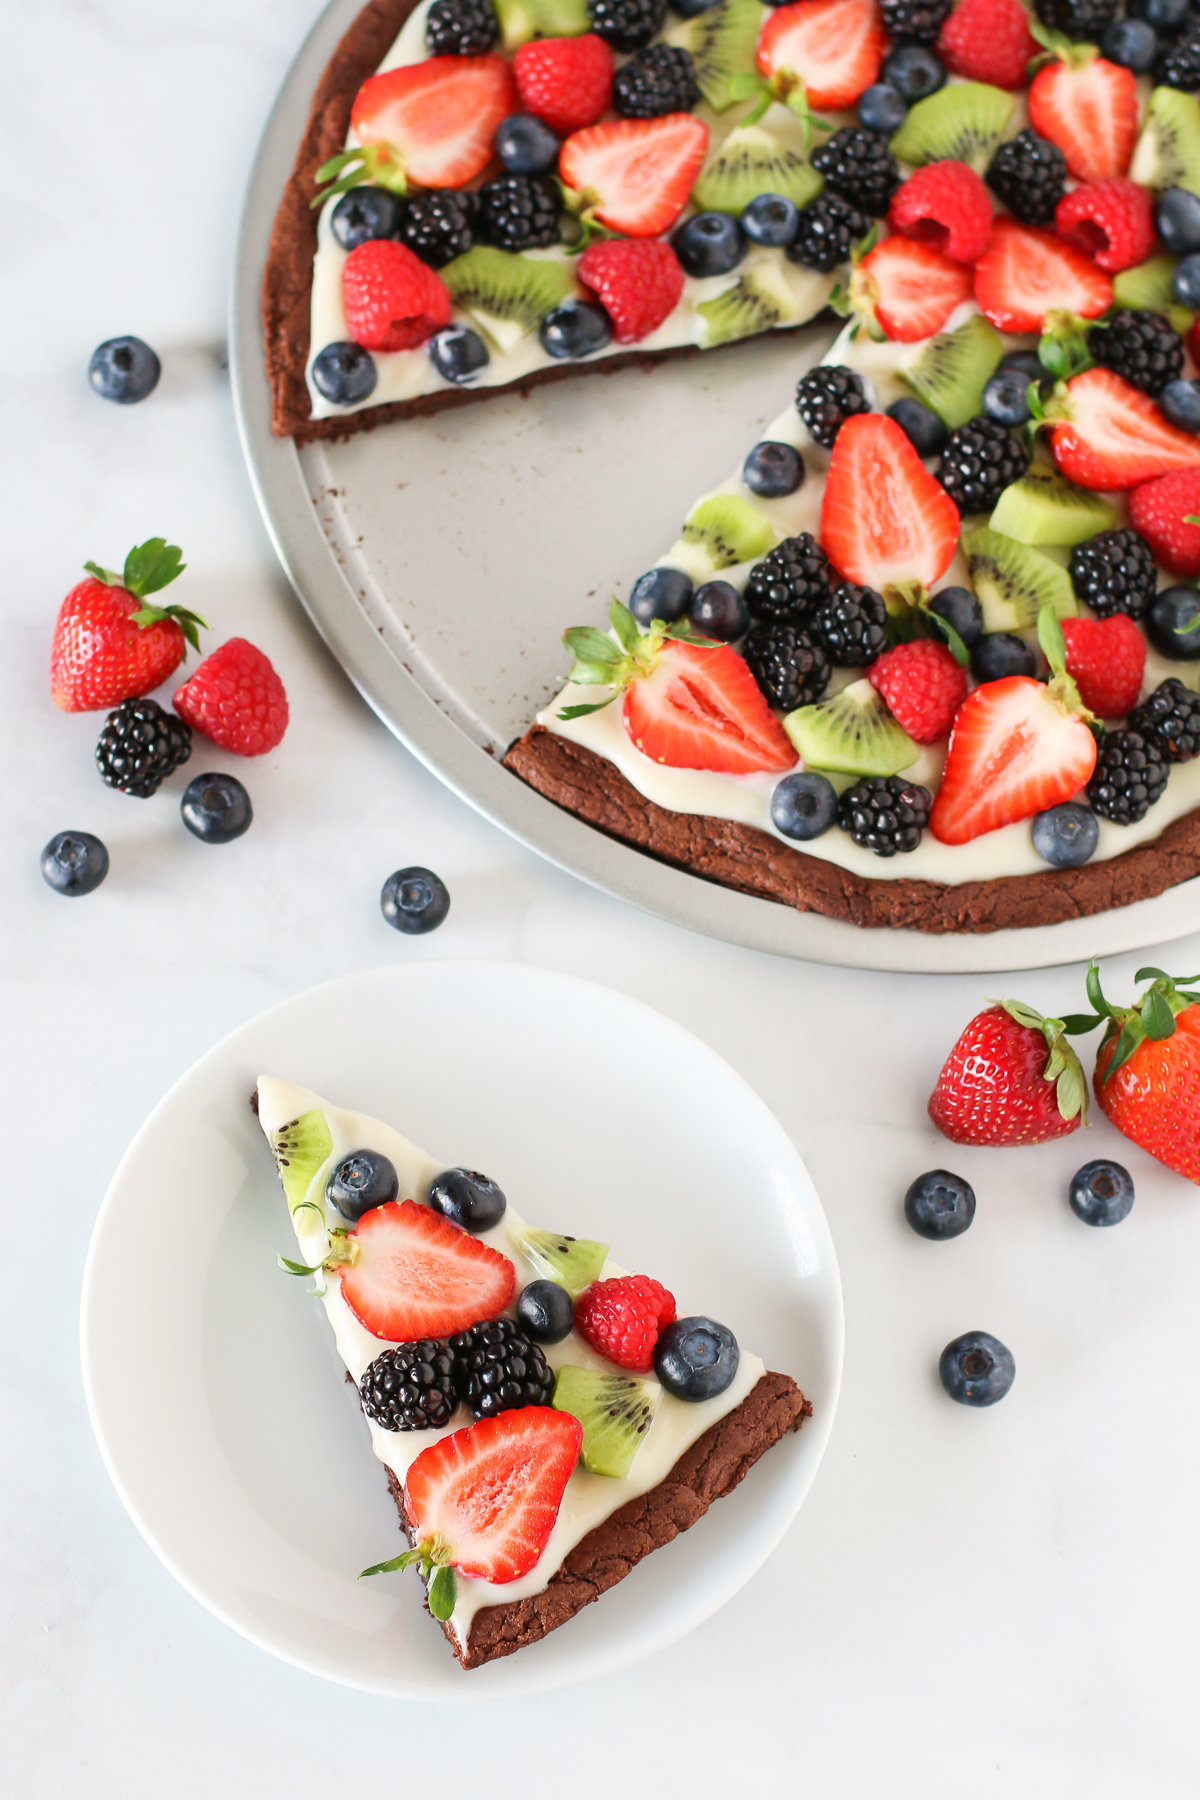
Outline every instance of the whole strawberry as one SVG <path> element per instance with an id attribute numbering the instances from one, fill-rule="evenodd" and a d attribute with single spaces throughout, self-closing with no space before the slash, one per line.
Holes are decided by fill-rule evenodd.
<path id="1" fill-rule="evenodd" d="M 1066 1029 L 1080 1029 L 1078 1021 L 1046 1018 L 1019 1001 L 1006 1000 L 977 1015 L 962 1033 L 946 1061 L 929 1102 L 928 1111 L 935 1126 L 953 1142 L 982 1145 L 1032 1145 L 1076 1131 L 1086 1114 L 1086 1084 L 1078 1058 L 1066 1040 Z"/>
<path id="2" fill-rule="evenodd" d="M 594 1282 L 575 1302 L 576 1325 L 582 1336 L 602 1355 L 622 1367 L 645 1372 L 650 1369 L 659 1330 L 676 1318 L 675 1298 L 658 1281 L 637 1274 Z"/>
<path id="3" fill-rule="evenodd" d="M 595 293 L 612 320 L 615 340 L 619 343 L 633 343 L 652 333 L 672 312 L 682 293 L 685 274 L 670 244 L 657 240 L 617 240 L 595 243 L 582 253 L 575 268 L 579 281 Z"/>
<path id="4" fill-rule="evenodd" d="M 1112 1007 L 1103 997 L 1095 962 L 1088 973 L 1088 994 L 1097 1012 L 1093 1025 L 1105 1018 L 1109 1022 L 1096 1059 L 1092 1085 L 1101 1108 L 1117 1129 L 1156 1159 L 1193 1182 L 1200 1185 L 1200 994 L 1179 984 L 1200 978 L 1173 978 L 1153 966 L 1139 969 L 1134 980 L 1152 982 L 1137 1004 L 1128 1008 Z"/>
<path id="5" fill-rule="evenodd" d="M 50 665 L 52 699 L 67 712 L 112 708 L 126 699 L 146 694 L 165 680 L 186 657 L 188 643 L 199 649 L 197 629 L 207 623 L 184 607 L 150 605 L 147 597 L 169 585 L 183 570 L 180 549 L 156 537 L 129 551 L 121 575 L 88 561 L 89 579 L 75 586 L 63 601 L 55 626 Z"/>
<path id="6" fill-rule="evenodd" d="M 289 712 L 284 686 L 267 657 L 244 638 L 232 638 L 205 659 L 172 699 L 177 714 L 222 748 L 244 757 L 268 753 L 280 743 L 288 724 Z"/>

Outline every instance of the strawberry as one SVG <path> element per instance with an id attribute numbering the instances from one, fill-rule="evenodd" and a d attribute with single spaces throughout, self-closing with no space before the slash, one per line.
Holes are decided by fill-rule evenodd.
<path id="1" fill-rule="evenodd" d="M 157 537 L 131 550 L 120 575 L 89 561 L 85 566 L 91 577 L 71 590 L 58 612 L 51 650 L 51 692 L 55 704 L 67 712 L 111 708 L 125 699 L 145 695 L 167 678 L 186 657 L 188 643 L 199 649 L 197 627 L 207 628 L 205 621 L 183 607 L 150 605 L 147 597 L 168 585 L 182 572 L 181 551 Z"/>
<path id="2" fill-rule="evenodd" d="M 974 289 L 977 304 L 999 330 L 1014 333 L 1041 333 L 1049 312 L 1064 311 L 1087 319 L 1100 316 L 1112 305 L 1112 282 L 1090 257 L 1047 232 L 1020 224 L 1007 217 L 996 218 L 990 244 L 975 268 Z"/>
<path id="3" fill-rule="evenodd" d="M 339 1276 L 343 1296 L 352 1313 L 372 1336 L 397 1343 L 449 1336 L 475 1323 L 498 1317 L 512 1297 L 517 1279 L 512 1261 L 430 1208 L 407 1200 L 388 1202 L 365 1213 L 351 1232 L 334 1232 L 324 1268 Z"/>
<path id="4" fill-rule="evenodd" d="M 1189 520 L 1200 516 L 1200 468 L 1188 468 L 1167 474 L 1138 486 L 1130 496 L 1130 522 L 1149 544 L 1156 560 L 1172 573 L 1192 577 L 1200 574 L 1200 528 Z"/>
<path id="5" fill-rule="evenodd" d="M 942 25 L 937 41 L 937 52 L 949 71 L 963 79 L 985 83 L 1011 91 L 1025 86 L 1028 62 L 1040 52 L 1030 33 L 1028 15 L 1020 0 L 962 0 Z"/>
<path id="6" fill-rule="evenodd" d="M 624 1368 L 645 1372 L 652 1367 L 653 1352 L 660 1329 L 677 1317 L 674 1296 L 654 1279 L 640 1275 L 606 1279 L 592 1284 L 575 1302 L 576 1328 L 599 1353 Z"/>
<path id="7" fill-rule="evenodd" d="M 576 684 L 609 686 L 613 691 L 604 701 L 565 708 L 559 716 L 565 720 L 596 711 L 623 694 L 623 722 L 630 739 L 643 754 L 664 765 L 740 774 L 791 769 L 797 755 L 744 661 L 730 646 L 692 638 L 686 625 L 669 626 L 657 620 L 643 636 L 629 611 L 614 599 L 609 615 L 617 640 L 591 627 L 577 628 L 564 632 L 564 642 L 577 659 L 568 678 Z"/>
<path id="8" fill-rule="evenodd" d="M 1092 1086 L 1103 1111 L 1116 1128 L 1158 1160 L 1192 1182 L 1200 1185 L 1200 994 L 1183 986 L 1200 978 L 1173 978 L 1153 966 L 1138 970 L 1135 981 L 1150 979 L 1152 984 L 1132 1008 L 1110 1006 L 1101 992 L 1097 967 L 1093 961 L 1088 974 L 1088 993 L 1097 1014 L 1092 1021 L 1079 1020 L 1080 1027 L 1107 1021 L 1107 1030 L 1096 1057 Z"/>
<path id="9" fill-rule="evenodd" d="M 867 678 L 882 696 L 893 716 L 915 743 L 931 744 L 949 735 L 957 712 L 967 694 L 967 675 L 947 646 L 927 639 L 915 639 L 885 651 L 867 671 Z"/>
<path id="10" fill-rule="evenodd" d="M 347 326 L 351 339 L 370 351 L 393 352 L 417 347 L 449 321 L 453 302 L 445 282 L 406 246 L 391 240 L 372 239 L 351 250 L 342 269 L 342 286 Z"/>
<path id="11" fill-rule="evenodd" d="M 961 1034 L 942 1069 L 927 1107 L 932 1122 L 951 1142 L 1001 1146 L 1039 1143 L 1074 1132 L 1086 1118 L 1086 1084 L 1078 1058 L 1066 1039 L 1067 1028 L 1079 1029 L 1079 1021 L 1045 1018 L 1019 1001 L 1005 1000 L 976 1015 Z"/>
<path id="12" fill-rule="evenodd" d="M 1050 419 L 1049 442 L 1056 464 L 1067 479 L 1085 488 L 1107 492 L 1123 491 L 1173 471 L 1200 466 L 1200 440 L 1170 425 L 1153 400 L 1107 369 L 1096 367 L 1072 378 L 1066 385 L 1066 398 L 1052 401 L 1046 410 Z"/>
<path id="13" fill-rule="evenodd" d="M 1130 616 L 1120 613 L 1104 619 L 1070 618 L 1061 621 L 1065 645 L 1065 666 L 1078 688 L 1084 707 L 1101 719 L 1123 718 L 1139 699 L 1146 658 L 1146 640 Z"/>
<path id="14" fill-rule="evenodd" d="M 1086 183 L 1127 173 L 1138 131 L 1139 105 L 1136 81 L 1132 71 L 1105 60 L 1087 45 L 1071 45 L 1053 62 L 1043 67 L 1035 76 L 1028 94 L 1029 119 L 1036 133 L 1056 144 L 1065 156 L 1070 174 Z"/>
<path id="15" fill-rule="evenodd" d="M 957 548 L 960 516 L 954 502 L 926 468 L 898 424 L 885 415 L 874 413 L 849 417 L 841 427 L 832 451 L 822 500 L 820 540 L 827 555 L 843 579 L 882 590 L 887 584 L 916 581 L 929 586 L 945 571 Z"/>
<path id="16" fill-rule="evenodd" d="M 956 263 L 973 265 L 985 251 L 992 231 L 993 213 L 988 193 L 979 175 L 963 162 L 951 160 L 928 163 L 914 172 L 896 191 L 888 211 L 889 228 L 925 244 Z"/>
<path id="17" fill-rule="evenodd" d="M 1151 191 L 1123 177 L 1113 177 L 1076 187 L 1059 202 L 1055 216 L 1055 228 L 1059 236 L 1093 258 L 1101 269 L 1114 274 L 1149 259 L 1155 247 L 1154 196 Z"/>
<path id="18" fill-rule="evenodd" d="M 620 343 L 636 342 L 652 333 L 671 314 L 683 291 L 684 279 L 683 269 L 669 243 L 641 240 L 613 240 L 592 244 L 576 262 L 577 279 L 596 294 L 612 320 L 615 340 Z"/>
<path id="19" fill-rule="evenodd" d="M 267 657 L 244 638 L 232 638 L 206 658 L 187 682 L 175 692 L 172 702 L 175 712 L 194 728 L 222 748 L 243 756 L 261 755 L 275 748 L 285 733 L 290 713 L 283 684 Z"/>
<path id="20" fill-rule="evenodd" d="M 568 202 L 583 215 L 629 237 L 656 237 L 672 225 L 686 204 L 708 148 L 708 128 L 688 113 L 675 113 L 655 118 L 610 120 L 572 134 L 561 146 L 559 173 L 569 191 Z"/>
<path id="21" fill-rule="evenodd" d="M 891 236 L 875 246 L 852 268 L 849 299 L 851 308 L 859 313 L 876 337 L 881 332 L 892 341 L 915 342 L 940 331 L 957 305 L 971 296 L 972 286 L 970 273 L 926 244 L 905 236 Z"/>
<path id="22" fill-rule="evenodd" d="M 538 116 L 555 132 L 562 136 L 597 123 L 610 104 L 614 69 L 613 56 L 608 44 L 593 32 L 574 38 L 547 38 L 524 43 L 515 52 L 513 67 L 522 109 Z"/>
<path id="23" fill-rule="evenodd" d="M 518 109 L 517 90 L 510 65 L 498 54 L 479 56 L 437 56 L 372 76 L 362 85 L 353 104 L 350 123 L 360 146 L 333 157 L 317 171 L 317 180 L 333 183 L 320 196 L 321 200 L 366 180 L 404 194 L 411 183 L 424 188 L 461 188 L 483 170 L 493 155 L 493 134 L 502 120 Z"/>
<path id="24" fill-rule="evenodd" d="M 811 109 L 836 111 L 850 107 L 865 90 L 877 81 L 888 43 L 877 0 L 797 0 L 794 4 L 779 6 L 769 14 L 759 34 L 756 63 L 778 99 L 782 99 L 801 88 Z"/>

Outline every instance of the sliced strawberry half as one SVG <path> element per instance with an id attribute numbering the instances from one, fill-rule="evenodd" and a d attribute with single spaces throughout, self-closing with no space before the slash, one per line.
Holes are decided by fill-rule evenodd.
<path id="1" fill-rule="evenodd" d="M 663 642 L 651 674 L 633 683 L 626 692 L 623 711 L 624 725 L 635 746 L 653 761 L 672 767 L 742 773 L 789 770 L 796 762 L 796 751 L 772 713 L 745 661 L 728 644 L 706 649 L 680 642 Z"/>
<path id="2" fill-rule="evenodd" d="M 1047 685 L 1027 677 L 1015 676 L 982 685 L 969 694 L 956 715 L 940 786 L 931 812 L 930 827 L 938 841 L 955 846 L 1067 800 L 1086 784 L 1094 769 L 1097 752 L 1096 738 L 1053 681 Z"/>
<path id="3" fill-rule="evenodd" d="M 854 268 L 851 278 L 851 304 L 867 319 L 875 318 L 888 339 L 914 343 L 940 331 L 956 307 L 972 295 L 972 273 L 923 242 L 897 234 L 876 245 Z"/>
<path id="4" fill-rule="evenodd" d="M 571 1414 L 541 1405 L 511 1410 L 456 1431 L 423 1450 L 409 1466 L 404 1484 L 405 1506 L 419 1545 L 436 1542 L 435 1561 L 448 1561 L 464 1576 L 501 1584 L 516 1580 L 535 1566 L 555 1525 L 568 1479 L 576 1466 L 582 1441 L 582 1424 Z"/>
<path id="5" fill-rule="evenodd" d="M 881 590 L 886 584 L 913 581 L 929 586 L 945 572 L 957 548 L 960 525 L 959 511 L 951 498 L 928 471 L 899 425 L 884 414 L 863 414 L 847 419 L 839 431 L 832 451 L 822 503 L 820 537 L 827 555 L 844 579 Z"/>
<path id="6" fill-rule="evenodd" d="M 409 182 L 425 188 L 451 188 L 463 185 L 481 172 L 493 155 L 493 135 L 501 120 L 518 109 L 517 89 L 510 65 L 500 56 L 492 54 L 477 57 L 441 56 L 369 77 L 357 94 L 350 123 L 366 157 L 351 152 L 334 162 L 357 159 L 374 180 L 403 192 Z"/>
<path id="7" fill-rule="evenodd" d="M 572 204 L 610 229 L 632 237 L 655 237 L 671 226 L 686 205 L 707 150 L 708 128 L 688 113 L 672 113 L 658 118 L 610 120 L 574 133 L 563 143 L 558 164 L 562 180 L 576 194 Z"/>
<path id="8" fill-rule="evenodd" d="M 345 1238 L 336 1238 L 326 1267 L 339 1274 L 343 1296 L 357 1319 L 373 1336 L 395 1342 L 445 1337 L 499 1315 L 515 1292 L 515 1267 L 508 1258 L 427 1207 L 405 1199 L 368 1210 Z"/>
<path id="9" fill-rule="evenodd" d="M 1171 426 L 1152 399 L 1107 369 L 1096 367 L 1072 378 L 1067 384 L 1066 406 L 1069 416 L 1051 425 L 1048 436 L 1051 450 L 1060 471 L 1071 481 L 1084 488 L 1105 492 L 1125 491 L 1173 471 L 1200 466 L 1200 439 Z"/>
<path id="10" fill-rule="evenodd" d="M 877 0 L 799 0 L 794 4 L 780 6 L 769 14 L 758 38 L 757 65 L 781 99 L 798 86 L 804 89 L 809 106 L 819 110 L 838 110 L 850 107 L 867 88 L 877 81 L 888 42 Z"/>
<path id="11" fill-rule="evenodd" d="M 1126 174 L 1137 138 L 1139 107 L 1136 79 L 1131 71 L 1101 58 L 1083 46 L 1072 46 L 1061 59 L 1047 65 L 1036 74 L 1028 94 L 1029 119 L 1036 133 L 1057 145 L 1065 156 L 1070 174 L 1085 182 Z"/>
<path id="12" fill-rule="evenodd" d="M 1080 250 L 1043 231 L 1000 217 L 995 221 L 989 246 L 975 268 L 974 293 L 981 310 L 998 329 L 1013 333 L 1041 333 L 1048 312 L 1065 311 L 1087 319 L 1101 316 L 1112 304 L 1112 279 Z"/>

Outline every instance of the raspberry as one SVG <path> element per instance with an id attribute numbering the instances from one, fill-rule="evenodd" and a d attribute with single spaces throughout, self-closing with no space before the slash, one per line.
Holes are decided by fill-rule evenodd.
<path id="1" fill-rule="evenodd" d="M 881 694 L 893 716 L 915 742 L 928 745 L 948 736 L 967 691 L 967 675 L 946 645 L 929 640 L 914 640 L 887 651 L 867 670 L 867 678 Z"/>
<path id="2" fill-rule="evenodd" d="M 982 82 L 1013 91 L 1025 86 L 1027 63 L 1040 52 L 1028 29 L 1028 15 L 1019 0 L 962 0 L 942 27 L 937 40 L 937 51 L 950 72 L 968 80 Z"/>
<path id="3" fill-rule="evenodd" d="M 392 352 L 417 347 L 450 320 L 452 299 L 443 280 L 406 246 L 390 240 L 370 240 L 356 247 L 347 258 L 342 277 L 347 326 L 352 340 L 369 351 Z"/>
<path id="4" fill-rule="evenodd" d="M 1133 526 L 1149 544 L 1157 561 L 1172 573 L 1189 577 L 1200 575 L 1200 527 L 1185 522 L 1188 515 L 1200 517 L 1200 469 L 1183 469 L 1161 476 L 1137 488 L 1130 497 L 1130 517 Z"/>
<path id="5" fill-rule="evenodd" d="M 1065 618 L 1062 622 L 1068 672 L 1075 680 L 1085 707 L 1102 719 L 1122 718 L 1138 703 L 1146 659 L 1146 642 L 1136 623 L 1124 613 L 1118 613 L 1106 619 Z"/>
<path id="6" fill-rule="evenodd" d="M 652 1367 L 652 1354 L 660 1329 L 676 1317 L 674 1297 L 657 1281 L 640 1275 L 597 1281 L 575 1303 L 576 1326 L 595 1350 L 620 1366 L 646 1372 Z"/>
<path id="7" fill-rule="evenodd" d="M 556 134 L 565 135 L 596 123 L 611 103 L 614 68 L 612 53 L 607 43 L 593 32 L 574 38 L 549 38 L 525 43 L 516 50 L 513 66 L 522 108 L 539 116 Z"/>
<path id="8" fill-rule="evenodd" d="M 283 737 L 290 715 L 284 686 L 267 657 L 245 639 L 234 637 L 205 659 L 186 683 L 174 695 L 172 704 L 179 716 L 222 748 L 243 756 L 261 755 L 275 748 Z"/>
<path id="9" fill-rule="evenodd" d="M 610 240 L 591 245 L 578 260 L 576 271 L 579 281 L 595 293 L 613 321 L 615 340 L 620 343 L 635 342 L 653 332 L 674 309 L 683 291 L 684 273 L 671 246 L 663 241 L 643 240 Z"/>
<path id="10" fill-rule="evenodd" d="M 1055 228 L 1060 237 L 1093 257 L 1100 268 L 1113 274 L 1149 259 L 1155 247 L 1154 193 L 1125 178 L 1113 177 L 1081 185 L 1063 197 L 1055 211 Z"/>
<path id="11" fill-rule="evenodd" d="M 959 160 L 928 163 L 907 179 L 895 193 L 887 216 L 892 230 L 926 243 L 956 263 L 974 264 L 986 249 L 992 228 L 993 214 L 988 194 L 980 175 Z"/>

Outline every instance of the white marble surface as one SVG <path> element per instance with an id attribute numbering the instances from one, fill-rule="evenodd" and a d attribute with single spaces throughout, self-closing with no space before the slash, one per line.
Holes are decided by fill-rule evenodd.
<path id="1" fill-rule="evenodd" d="M 1200 1197 L 1100 1124 L 1087 1137 L 1027 1152 L 948 1152 L 923 1115 L 940 1057 L 991 982 L 885 977 L 779 963 L 680 933 L 590 892 L 521 851 L 451 797 L 368 714 L 323 651 L 276 570 L 240 461 L 220 351 L 236 206 L 260 121 L 312 14 L 311 0 L 41 2 L 9 17 L 4 102 L 4 502 L 2 1010 L 11 1247 L 0 1351 L 0 1764 L 5 1792 L 30 1800 L 255 1793 L 296 1799 L 338 1792 L 660 1796 L 755 1791 L 865 1800 L 1003 1795 L 1171 1800 L 1200 1792 L 1196 1383 L 1194 1341 Z M 708 1626 L 646 1666 L 546 1702 L 430 1714 L 318 1683 L 238 1640 L 175 1585 L 129 1524 L 99 1462 L 83 1407 L 75 1320 L 83 1259 L 98 1201 L 124 1145 L 169 1083 L 221 1035 L 272 1001 L 338 971 L 445 954 L 514 957 L 598 976 L 663 1008 L 717 1047 L 763 1094 L 805 1153 L 829 1211 L 846 1287 L 848 1342 L 843 1406 L 828 1458 L 797 1526 L 757 1579 Z M 55 713 L 45 668 L 54 610 L 86 557 L 114 563 L 131 541 L 160 531 L 184 545 L 191 567 L 180 592 L 224 635 L 240 630 L 267 649 L 286 679 L 295 720 L 280 752 L 244 770 L 258 813 L 245 841 L 217 852 L 186 837 L 171 797 L 144 804 L 104 790 L 89 765 L 98 718 Z M 1016 1352 L 1018 1383 L 1001 1407 L 976 1415 L 945 1400 L 933 1370 L 942 1343 L 976 1325 L 1000 1334 Z M 904 1227 L 898 1201 L 913 1173 L 946 1160 L 976 1182 L 980 1214 L 958 1244 L 927 1246 Z M 91 396 L 83 372 L 94 343 L 128 329 L 157 344 L 166 374 L 150 403 L 123 411 Z M 382 924 L 375 897 L 384 874 L 408 860 L 437 867 L 454 895 L 449 923 L 426 943 L 403 941 Z M 1134 1215 L 1116 1232 L 1088 1232 L 1066 1209 L 1065 1181 L 1085 1153 L 1124 1154 L 1139 1186 Z M 113 875 L 94 898 L 67 905 L 40 883 L 37 851 L 62 826 L 96 829 L 113 851 Z M 1077 968 L 996 983 L 1050 1010 L 1082 1001 Z M 1199 939 L 1161 955 L 1171 967 L 1195 967 Z M 1108 971 L 1121 993 L 1139 958 Z"/>

